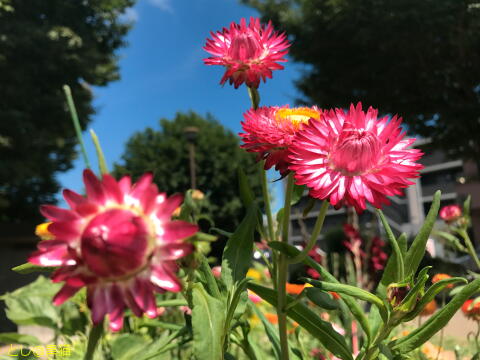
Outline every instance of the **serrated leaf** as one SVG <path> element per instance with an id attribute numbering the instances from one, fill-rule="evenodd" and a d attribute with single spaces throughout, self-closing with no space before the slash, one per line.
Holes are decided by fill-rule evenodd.
<path id="1" fill-rule="evenodd" d="M 258 209 L 253 203 L 249 208 L 245 217 L 234 233 L 228 240 L 223 253 L 222 262 L 221 280 L 227 289 L 231 288 L 236 283 L 244 279 L 251 263 L 253 250 L 254 232 L 257 222 Z"/>
<path id="2" fill-rule="evenodd" d="M 342 336 L 334 330 L 331 324 L 322 320 L 318 315 L 313 312 L 306 306 L 301 303 L 298 303 L 287 310 L 287 315 L 295 321 L 324 345 L 327 350 L 344 360 L 353 360 L 351 352 Z M 250 282 L 247 287 L 275 307 L 277 306 L 277 292 L 271 289 Z M 291 296 L 287 296 L 287 304 L 295 299 Z"/>
<path id="3" fill-rule="evenodd" d="M 446 305 L 432 316 L 421 326 L 417 328 L 405 337 L 390 343 L 390 348 L 396 352 L 401 353 L 407 353 L 419 347 L 427 341 L 436 333 L 448 324 L 449 320 L 453 317 L 457 310 L 462 306 L 464 302 L 480 289 L 480 279 L 477 279 L 469 284 Z"/>
<path id="4" fill-rule="evenodd" d="M 222 337 L 225 320 L 225 310 L 224 303 L 220 300 L 214 298 L 207 293 L 201 284 L 198 283 L 193 285 L 192 294 L 193 307 L 192 312 L 192 324 L 194 337 L 193 342 L 194 351 L 195 355 L 198 360 L 219 360 L 223 358 L 223 350 Z"/>
<path id="5" fill-rule="evenodd" d="M 341 301 L 345 302 L 345 303 L 352 314 L 359 323 L 366 335 L 368 341 L 370 341 L 372 335 L 369 322 L 363 310 L 353 297 L 346 296 L 342 296 Z M 339 281 L 323 267 L 312 259 L 309 255 L 302 260 L 303 264 L 316 270 L 324 280 L 333 283 L 339 283 Z M 275 249 L 291 257 L 297 256 L 301 251 L 291 245 L 280 242 L 270 242 L 269 244 L 271 248 Z"/>
<path id="6" fill-rule="evenodd" d="M 439 209 L 440 203 L 441 192 L 437 191 L 434 195 L 432 204 L 429 211 L 427 215 L 424 223 L 409 249 L 408 248 L 407 255 L 405 261 L 405 276 L 414 275 L 424 255 L 428 239 L 433 227 L 437 217 Z"/>

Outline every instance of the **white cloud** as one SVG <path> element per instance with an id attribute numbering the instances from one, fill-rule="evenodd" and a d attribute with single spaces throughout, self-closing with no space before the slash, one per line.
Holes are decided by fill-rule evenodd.
<path id="1" fill-rule="evenodd" d="M 169 12 L 173 12 L 173 8 L 171 4 L 171 0 L 148 0 L 150 4 L 162 10 L 163 11 Z"/>
<path id="2" fill-rule="evenodd" d="M 139 19 L 139 15 L 138 11 L 131 7 L 125 9 L 124 13 L 121 15 L 121 19 L 126 22 L 133 23 L 137 22 Z"/>

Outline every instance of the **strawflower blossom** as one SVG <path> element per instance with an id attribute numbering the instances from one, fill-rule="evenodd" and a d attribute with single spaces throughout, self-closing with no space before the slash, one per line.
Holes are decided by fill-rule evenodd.
<path id="1" fill-rule="evenodd" d="M 364 113 L 362 106 L 359 102 L 356 107 L 352 104 L 347 112 L 341 109 L 330 110 L 323 113 L 320 121 L 311 120 L 303 126 L 302 130 L 297 132 L 289 149 L 290 170 L 294 171 L 297 185 L 307 185 L 310 189 L 310 196 L 320 199 L 327 199 L 337 209 L 344 205 L 353 206 L 359 214 L 367 208 L 367 201 L 377 208 L 390 203 L 386 196 L 403 195 L 402 189 L 414 183 L 408 179 L 418 177 L 422 165 L 415 162 L 424 154 L 419 150 L 409 148 L 416 139 L 404 139 L 405 134 L 400 126 L 402 118 L 386 116 L 377 120 L 378 110 L 371 107 Z"/>
<path id="2" fill-rule="evenodd" d="M 273 166 L 284 176 L 288 174 L 289 161 L 287 156 L 288 152 L 288 148 L 292 143 L 294 136 L 301 128 L 305 124 L 311 119 L 320 120 L 322 115 L 321 110 L 314 106 L 310 108 L 308 107 L 289 108 L 288 106 L 278 107 L 274 106 L 272 107 L 261 107 L 257 109 L 251 109 L 244 113 L 244 120 L 241 124 L 244 132 L 239 134 L 243 141 L 242 147 L 249 152 L 254 152 L 258 153 L 257 160 L 265 160 L 265 170 L 269 169 Z"/>
<path id="3" fill-rule="evenodd" d="M 439 213 L 440 218 L 446 222 L 449 223 L 453 222 L 459 219 L 462 215 L 462 209 L 457 205 L 450 205 L 442 207 Z"/>
<path id="4" fill-rule="evenodd" d="M 462 306 L 462 311 L 466 317 L 472 319 L 476 321 L 480 321 L 480 301 L 475 301 L 474 299 L 470 299 L 466 301 L 465 301 L 463 305 Z"/>
<path id="5" fill-rule="evenodd" d="M 237 88 L 245 82 L 248 87 L 258 88 L 261 79 L 265 82 L 267 78 L 272 78 L 272 71 L 284 69 L 278 62 L 286 62 L 285 56 L 288 52 L 289 43 L 284 33 L 280 34 L 276 32 L 270 22 L 266 25 L 260 23 L 260 19 L 251 17 L 248 26 L 245 18 L 242 18 L 239 24 L 232 22 L 229 27 L 215 33 L 211 32 L 211 38 L 207 40 L 204 50 L 214 55 L 204 60 L 205 64 L 210 65 L 221 65 L 227 68 L 220 82 L 223 85 L 227 80 Z"/>
<path id="6" fill-rule="evenodd" d="M 448 279 L 453 278 L 449 275 L 444 273 L 437 273 L 439 274 L 435 274 L 432 278 L 432 282 L 433 284 L 439 282 L 439 281 Z M 453 288 L 454 286 L 454 284 L 450 284 L 445 287 L 449 288 Z"/>
<path id="7" fill-rule="evenodd" d="M 54 305 L 60 305 L 83 287 L 87 287 L 87 301 L 92 313 L 93 324 L 99 324 L 108 313 L 112 332 L 122 329 L 124 308 L 129 307 L 135 315 L 140 316 L 144 313 L 151 318 L 157 317 L 157 313 L 154 292 L 161 293 L 167 291 L 177 292 L 181 290 L 181 283 L 176 276 L 177 266 L 175 261 L 192 252 L 193 246 L 183 240 L 197 232 L 197 226 L 183 221 L 171 221 L 172 212 L 181 204 L 183 198 L 179 194 L 167 198 L 166 193 L 159 193 L 156 185 L 152 183 L 152 174 L 145 174 L 133 186 L 128 175 L 117 181 L 110 175 L 106 175 L 100 180 L 89 170 L 85 170 L 83 175 L 86 192 L 86 197 L 67 189 L 62 194 L 71 209 L 65 209 L 50 205 L 43 205 L 40 210 L 42 214 L 52 222 L 48 227 L 48 231 L 55 239 L 41 241 L 38 245 L 38 251 L 30 256 L 29 261 L 35 265 L 58 267 L 51 277 L 54 282 L 64 282 L 63 286 L 53 299 Z"/>

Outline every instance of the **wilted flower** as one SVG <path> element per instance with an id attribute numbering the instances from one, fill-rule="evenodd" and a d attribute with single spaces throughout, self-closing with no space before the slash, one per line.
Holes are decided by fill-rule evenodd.
<path id="1" fill-rule="evenodd" d="M 462 209 L 457 205 L 450 205 L 442 207 L 439 213 L 441 219 L 448 223 L 454 222 L 462 216 Z"/>
<path id="2" fill-rule="evenodd" d="M 480 321 L 480 301 L 476 301 L 476 303 L 474 299 L 470 299 L 466 301 L 465 301 L 463 305 L 462 306 L 462 311 L 465 315 L 468 318 L 472 319 L 476 321 Z"/>
<path id="3" fill-rule="evenodd" d="M 242 18 L 239 24 L 232 22 L 229 27 L 215 33 L 211 32 L 211 39 L 208 39 L 204 49 L 214 56 L 204 59 L 205 64 L 210 65 L 222 65 L 227 68 L 220 82 L 223 85 L 227 80 L 237 88 L 245 82 L 248 87 L 258 88 L 261 78 L 265 82 L 266 78 L 272 78 L 272 70 L 280 70 L 284 67 L 277 63 L 287 61 L 284 57 L 288 52 L 289 43 L 285 34 L 276 32 L 270 21 L 266 26 L 260 24 L 260 19 L 251 17 L 248 26 L 245 18 Z"/>
<path id="4" fill-rule="evenodd" d="M 436 312 L 437 306 L 436 302 L 437 301 L 433 300 L 426 304 L 426 305 L 422 310 L 419 315 L 420 316 L 427 316 L 431 315 Z"/>
<path id="5" fill-rule="evenodd" d="M 261 107 L 257 109 L 250 109 L 244 115 L 244 120 L 242 126 L 244 133 L 239 133 L 244 143 L 241 147 L 250 152 L 254 152 L 258 153 L 258 160 L 265 159 L 265 169 L 267 170 L 274 166 L 284 177 L 288 172 L 288 168 L 289 162 L 287 156 L 287 151 L 292 142 L 295 133 L 300 129 L 303 124 L 307 124 L 310 119 L 320 120 L 321 116 L 321 111 L 315 106 L 310 108 L 306 107 L 290 108 L 286 106 L 281 107 Z"/>
<path id="6" fill-rule="evenodd" d="M 367 200 L 377 209 L 390 202 L 385 196 L 402 195 L 401 189 L 414 183 L 407 179 L 417 177 L 422 165 L 415 163 L 423 154 L 419 149 L 408 149 L 415 139 L 403 139 L 405 135 L 400 126 L 401 118 L 386 116 L 377 120 L 378 110 L 370 107 L 366 113 L 362 110 L 362 106 L 360 102 L 355 108 L 352 103 L 348 112 L 339 109 L 323 112 L 321 121 L 310 120 L 295 136 L 289 151 L 290 169 L 295 172 L 296 184 L 310 186 L 310 195 L 315 198 L 326 199 L 337 209 L 344 205 L 354 206 L 357 212 L 361 213 L 366 207 Z"/>
<path id="7" fill-rule="evenodd" d="M 156 185 L 152 183 L 152 174 L 145 174 L 132 186 L 130 177 L 126 176 L 117 181 L 111 175 L 104 175 L 101 181 L 89 170 L 84 170 L 84 179 L 87 196 L 82 196 L 70 190 L 64 190 L 64 198 L 71 209 L 64 209 L 51 205 L 41 206 L 41 213 L 53 222 L 48 226 L 48 231 L 54 235 L 54 240 L 41 241 L 38 245 L 38 251 L 30 256 L 29 261 L 35 265 L 60 267 L 51 275 L 54 282 L 64 282 L 63 286 L 53 299 L 54 304 L 60 305 L 83 287 L 87 286 L 87 302 L 92 311 L 92 321 L 97 325 L 108 313 L 110 321 L 110 328 L 114 331 L 121 329 L 123 322 L 123 311 L 128 306 L 138 317 L 144 313 L 153 319 L 157 314 L 154 292 L 181 291 L 181 285 L 175 274 L 177 270 L 176 260 L 192 252 L 192 245 L 183 240 L 197 232 L 197 226 L 183 221 L 171 221 L 172 212 L 182 203 L 182 196 L 176 195 L 169 198 L 163 193 L 159 193 Z"/>
<path id="8" fill-rule="evenodd" d="M 432 278 L 432 283 L 435 283 L 441 281 L 441 280 L 450 279 L 451 277 L 450 275 L 442 273 L 437 273 L 439 274 L 435 274 Z M 454 284 L 450 284 L 445 287 L 449 288 L 453 288 Z"/>

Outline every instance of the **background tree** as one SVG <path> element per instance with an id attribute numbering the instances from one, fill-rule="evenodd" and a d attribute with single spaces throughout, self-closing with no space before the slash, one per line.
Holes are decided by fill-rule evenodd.
<path id="1" fill-rule="evenodd" d="M 188 145 L 184 132 L 184 128 L 193 126 L 199 129 L 196 141 L 195 161 L 196 167 L 197 188 L 206 194 L 210 204 L 208 210 L 216 226 L 227 231 L 233 231 L 243 217 L 243 207 L 238 196 L 237 168 L 242 168 L 249 177 L 255 193 L 260 194 L 260 183 L 258 179 L 258 167 L 255 163 L 255 156 L 240 149 L 238 137 L 221 125 L 210 115 L 204 118 L 193 112 L 187 113 L 177 113 L 172 122 L 164 118 L 160 120 L 160 131 L 149 128 L 135 134 L 128 141 L 125 152 L 122 157 L 123 163 L 114 165 L 116 175 L 130 174 L 136 179 L 145 172 L 151 170 L 154 174 L 154 181 L 160 189 L 170 195 L 176 192 L 184 192 L 191 187 L 190 178 Z"/>
<path id="2" fill-rule="evenodd" d="M 54 202 L 59 185 L 55 179 L 55 172 L 69 170 L 75 155 L 76 139 L 65 103 L 61 85 L 68 84 L 72 89 L 84 129 L 90 121 L 93 113 L 91 85 L 103 86 L 119 78 L 115 50 L 124 45 L 123 39 L 130 26 L 119 19 L 126 8 L 133 5 L 134 0 L 96 0 L 76 1 L 54 0 L 0 0 L 0 198 L 0 221 L 35 220 L 38 216 L 38 204 Z"/>
<path id="3" fill-rule="evenodd" d="M 400 113 L 411 128 L 411 132 L 433 138 L 433 145 L 448 151 L 449 155 L 474 160 L 480 165 L 480 62 L 480 2 L 472 0 L 395 0 L 242 0 L 260 11 L 266 20 L 270 19 L 279 27 L 287 31 L 294 41 L 290 53 L 294 60 L 309 65 L 296 84 L 304 96 L 299 102 L 315 103 L 323 107 L 346 107 L 351 102 L 361 101 L 366 105 L 377 107 L 385 113 Z"/>

